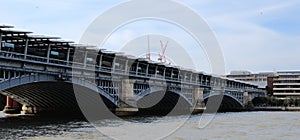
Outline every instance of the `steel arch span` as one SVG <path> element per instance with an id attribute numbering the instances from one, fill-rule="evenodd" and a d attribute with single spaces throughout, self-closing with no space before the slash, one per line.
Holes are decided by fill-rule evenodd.
<path id="1" fill-rule="evenodd" d="M 234 96 L 230 94 L 220 94 L 214 93 L 216 94 L 210 94 L 208 97 L 207 95 L 204 99 L 205 104 L 210 98 L 212 101 L 217 100 L 222 100 L 219 110 L 229 110 L 242 109 L 244 106 L 243 102 L 241 100 Z M 207 107 L 208 109 L 210 108 L 208 107 Z"/>
<path id="2" fill-rule="evenodd" d="M 137 95 L 136 95 L 135 99 L 137 102 L 143 98 L 151 94 L 157 93 L 170 94 L 175 94 L 179 96 L 180 96 L 180 98 L 184 99 L 192 108 L 193 104 L 193 103 L 191 99 L 189 99 L 183 95 L 184 94 L 180 92 L 175 90 L 165 90 L 161 88 L 149 88 L 145 90 L 144 90 Z"/>
<path id="3" fill-rule="evenodd" d="M 27 108 L 29 108 L 33 111 L 27 112 L 30 114 L 32 113 L 37 114 L 40 112 L 54 112 L 58 113 L 69 112 L 79 112 L 78 103 L 77 104 L 78 97 L 81 97 L 91 102 L 92 100 L 88 95 L 95 93 L 102 99 L 104 104 L 109 108 L 116 108 L 118 105 L 118 100 L 109 95 L 106 91 L 86 81 L 81 80 L 71 81 L 63 81 L 57 80 L 55 76 L 40 74 L 34 74 L 32 75 L 26 75 L 20 76 L 5 80 L 0 83 L 0 93 L 11 98 L 15 100 Z M 75 96 L 74 93 L 74 87 L 80 90 L 83 96 Z"/>

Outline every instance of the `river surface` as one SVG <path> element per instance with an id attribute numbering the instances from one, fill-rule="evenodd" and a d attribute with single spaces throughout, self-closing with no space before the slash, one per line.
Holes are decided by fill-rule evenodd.
<path id="1" fill-rule="evenodd" d="M 201 119 L 201 115 L 192 115 L 187 121 L 185 116 L 159 117 L 137 117 L 125 118 L 126 121 L 114 120 L 104 120 L 97 122 L 99 123 L 92 124 L 85 120 L 81 119 L 62 119 L 27 117 L 6 117 L 0 112 L 0 139 L 34 139 L 38 140 L 51 139 L 55 140 L 62 139 L 90 139 L 111 140 L 112 138 L 121 139 L 128 139 L 132 140 L 137 139 L 154 139 L 183 140 L 218 139 L 228 139 L 299 139 L 300 133 L 300 112 L 239 112 L 237 113 L 218 113 L 210 123 L 203 128 L 199 128 L 199 122 Z M 170 130 L 172 127 L 177 129 Z"/>

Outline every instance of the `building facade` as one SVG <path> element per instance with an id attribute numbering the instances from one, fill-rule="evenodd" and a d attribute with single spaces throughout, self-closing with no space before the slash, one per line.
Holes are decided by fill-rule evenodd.
<path id="1" fill-rule="evenodd" d="M 273 76 L 268 77 L 268 93 L 274 96 L 285 98 L 294 97 L 299 97 L 300 99 L 300 71 L 286 71 L 284 72 L 278 72 Z"/>
<path id="2" fill-rule="evenodd" d="M 274 73 L 272 72 L 264 72 L 256 73 L 252 73 L 248 71 L 230 71 L 232 72 L 228 75 L 225 76 L 228 78 L 229 78 L 233 79 L 247 82 L 258 85 L 260 87 L 258 88 L 265 89 L 267 85 L 267 83 L 268 77 L 274 75 Z"/>

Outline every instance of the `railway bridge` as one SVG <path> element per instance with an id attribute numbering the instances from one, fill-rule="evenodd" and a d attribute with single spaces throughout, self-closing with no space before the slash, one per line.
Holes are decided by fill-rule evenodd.
<path id="1" fill-rule="evenodd" d="M 32 32 L 18 31 L 10 26 L 0 26 L 0 93 L 7 96 L 6 106 L 3 112 L 10 113 L 16 113 L 22 106 L 22 110 L 28 114 L 77 112 L 81 110 L 93 108 L 101 102 L 103 106 L 113 112 L 120 115 L 139 112 L 150 113 L 168 113 L 175 109 L 182 111 L 196 111 L 200 108 L 205 108 L 208 99 L 222 97 L 221 109 L 244 109 L 250 101 L 256 97 L 265 96 L 265 92 L 252 84 L 194 71 L 130 56 L 119 53 L 110 52 L 105 50 L 95 50 L 93 46 L 82 45 L 69 41 L 64 41 L 57 37 L 49 37 L 38 35 L 32 35 Z M 94 99 L 99 97 L 101 100 Z"/>

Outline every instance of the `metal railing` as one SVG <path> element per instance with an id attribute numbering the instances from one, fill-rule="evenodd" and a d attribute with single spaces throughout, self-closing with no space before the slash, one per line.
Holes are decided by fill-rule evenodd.
<path id="1" fill-rule="evenodd" d="M 30 62 L 35 63 L 39 62 L 40 64 L 44 64 L 56 66 L 61 67 L 82 69 L 87 70 L 107 73 L 126 76 L 132 76 L 149 79 L 149 78 L 157 80 L 163 80 L 167 82 L 181 83 L 182 84 L 198 86 L 207 87 L 211 87 L 215 86 L 213 85 L 212 84 L 208 82 L 210 81 L 202 82 L 202 80 L 186 80 L 178 78 L 168 77 L 157 77 L 153 76 L 156 74 L 148 74 L 143 72 L 129 71 L 121 69 L 115 69 L 110 67 L 106 67 L 100 66 L 93 64 L 85 64 L 77 62 L 70 61 L 45 57 L 32 55 L 26 55 L 21 53 L 4 51 L 0 51 L 0 58 L 17 60 L 26 61 Z M 242 89 L 251 90 L 257 92 L 262 92 L 254 88 L 242 87 L 229 87 L 227 84 L 226 87 L 227 89 L 238 90 Z"/>

